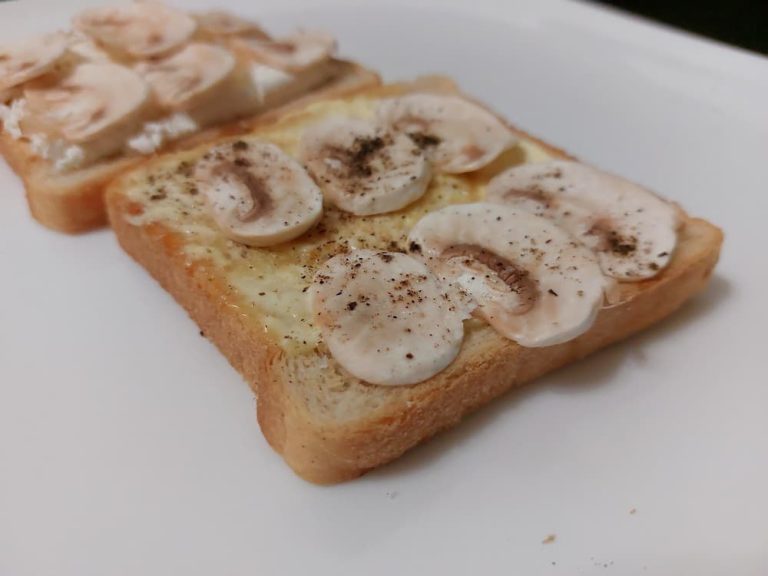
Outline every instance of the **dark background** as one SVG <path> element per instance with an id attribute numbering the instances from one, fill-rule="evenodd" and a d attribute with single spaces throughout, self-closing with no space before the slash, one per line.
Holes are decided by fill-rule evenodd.
<path id="1" fill-rule="evenodd" d="M 717 1 L 671 0 L 595 0 L 596 3 L 615 8 L 692 32 L 763 54 L 768 54 L 768 0 L 721 0 Z"/>
<path id="2" fill-rule="evenodd" d="M 746 49 L 768 55 L 768 0 L 592 0 L 593 2 L 637 15 Z"/>

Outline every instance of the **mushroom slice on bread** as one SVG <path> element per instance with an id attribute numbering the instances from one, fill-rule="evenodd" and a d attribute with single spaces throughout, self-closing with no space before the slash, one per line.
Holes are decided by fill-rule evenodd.
<path id="1" fill-rule="evenodd" d="M 378 114 L 381 120 L 396 130 L 407 134 L 415 143 L 428 152 L 437 169 L 446 173 L 463 173 L 478 170 L 491 162 L 505 150 L 513 145 L 516 139 L 510 130 L 495 116 L 480 106 L 460 97 L 426 93 L 415 93 L 398 98 L 385 100 L 379 105 Z"/>
<path id="2" fill-rule="evenodd" d="M 122 57 L 142 59 L 154 57 L 165 54 L 180 47 L 190 39 L 197 29 L 197 23 L 193 17 L 183 12 L 156 2 L 148 1 L 115 6 L 94 7 L 86 10 L 74 17 L 73 24 L 76 29 L 89 36 L 111 52 Z"/>
<path id="3" fill-rule="evenodd" d="M 223 233 L 232 240 L 256 247 L 272 246 L 298 237 L 318 222 L 322 214 L 322 193 L 301 165 L 275 145 L 261 140 L 239 140 L 212 148 L 197 163 L 194 174 L 199 189 L 204 195 L 212 217 Z"/>
<path id="4" fill-rule="evenodd" d="M 651 278 L 668 265 L 675 249 L 681 211 L 673 204 L 665 201 L 646 189 L 622 178 L 580 163 L 569 161 L 552 161 L 547 163 L 529 164 L 513 167 L 493 178 L 487 186 L 486 201 L 512 206 L 552 220 L 597 254 L 604 273 L 621 281 L 636 281 Z"/>
<path id="5" fill-rule="evenodd" d="M 425 155 L 413 141 L 404 134 L 384 131 L 377 123 L 368 120 L 335 116 L 308 129 L 302 139 L 300 156 L 330 201 L 342 210 L 358 215 L 371 215 L 395 211 L 412 203 L 425 193 L 431 174 L 430 164 Z"/>
<path id="6" fill-rule="evenodd" d="M 456 284 L 477 303 L 475 313 L 484 319 L 502 335 L 524 346 L 537 347 L 557 344 L 574 338 L 590 328 L 603 301 L 603 293 L 607 283 L 594 255 L 552 222 L 528 212 L 501 205 L 478 203 L 449 206 L 424 216 L 411 231 L 409 237 L 411 251 L 419 254 L 442 280 Z"/>
<path id="7" fill-rule="evenodd" d="M 413 384 L 428 379 L 448 366 L 458 354 L 463 338 L 463 321 L 468 315 L 465 308 L 455 303 L 446 289 L 423 263 L 407 254 L 364 249 L 334 256 L 317 271 L 309 291 L 310 305 L 325 342 L 334 358 L 351 374 L 369 383 L 391 386 Z"/>

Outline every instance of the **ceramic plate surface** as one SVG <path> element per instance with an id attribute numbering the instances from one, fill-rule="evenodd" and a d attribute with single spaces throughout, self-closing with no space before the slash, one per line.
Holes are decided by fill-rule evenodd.
<path id="1" fill-rule="evenodd" d="M 168 294 L 122 252 L 109 230 L 73 237 L 51 233 L 30 219 L 19 180 L 0 162 L 0 576 L 191 576 L 263 574 L 364 575 L 437 574 L 765 576 L 768 572 L 768 383 L 765 336 L 768 325 L 768 60 L 579 3 L 559 1 L 446 0 L 363 3 L 350 0 L 217 1 L 219 5 L 256 17 L 274 31 L 299 26 L 330 29 L 339 37 L 341 52 L 378 69 L 391 81 L 430 72 L 449 74 L 516 124 L 590 162 L 643 183 L 721 226 L 727 232 L 723 255 L 710 289 L 666 322 L 633 339 L 509 395 L 391 465 L 351 483 L 323 488 L 300 481 L 267 445 L 257 426 L 252 392 Z M 0 39 L 59 28 L 85 2 L 29 1 L 0 4 Z M 213 7 L 213 0 L 200 0 L 189 7 Z"/>

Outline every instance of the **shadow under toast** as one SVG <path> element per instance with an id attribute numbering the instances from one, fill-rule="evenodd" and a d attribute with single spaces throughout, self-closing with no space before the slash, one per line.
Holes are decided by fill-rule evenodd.
<path id="1" fill-rule="evenodd" d="M 624 362 L 631 361 L 642 364 L 648 361 L 643 350 L 646 344 L 655 340 L 669 338 L 679 331 L 685 329 L 707 315 L 724 301 L 732 291 L 732 287 L 728 281 L 715 274 L 706 289 L 687 303 L 679 310 L 657 324 L 621 342 L 612 345 L 591 355 L 584 359 L 555 371 L 545 377 L 511 390 L 494 401 L 465 417 L 461 423 L 412 449 L 393 462 L 371 472 L 366 476 L 373 480 L 406 474 L 427 465 L 461 446 L 465 441 L 502 416 L 513 417 L 512 409 L 531 395 L 549 391 L 565 394 L 581 394 L 611 383 L 617 371 Z"/>

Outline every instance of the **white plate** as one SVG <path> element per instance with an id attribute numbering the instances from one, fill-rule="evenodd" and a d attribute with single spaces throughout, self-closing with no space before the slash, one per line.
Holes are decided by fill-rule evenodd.
<path id="1" fill-rule="evenodd" d="M 768 317 L 768 185 L 768 60 L 577 3 L 474 0 L 470 2 L 394 0 L 364 6 L 351 0 L 263 2 L 263 6 L 222 1 L 279 29 L 295 24 L 329 28 L 338 34 L 342 50 L 395 79 L 432 71 L 448 73 L 519 125 L 599 165 L 640 181 L 722 226 L 727 234 L 723 257 L 709 291 L 661 326 L 497 402 L 463 424 L 379 471 L 348 484 L 322 489 L 299 480 L 266 444 L 257 426 L 250 390 L 171 298 L 120 250 L 108 230 L 73 238 L 46 231 L 29 218 L 19 181 L 0 165 L 0 572 L 7 576 L 322 574 L 605 574 L 768 575 L 768 382 L 764 330 Z M 0 39 L 55 28 L 81 4 L 50 1 L 0 4 Z"/>

